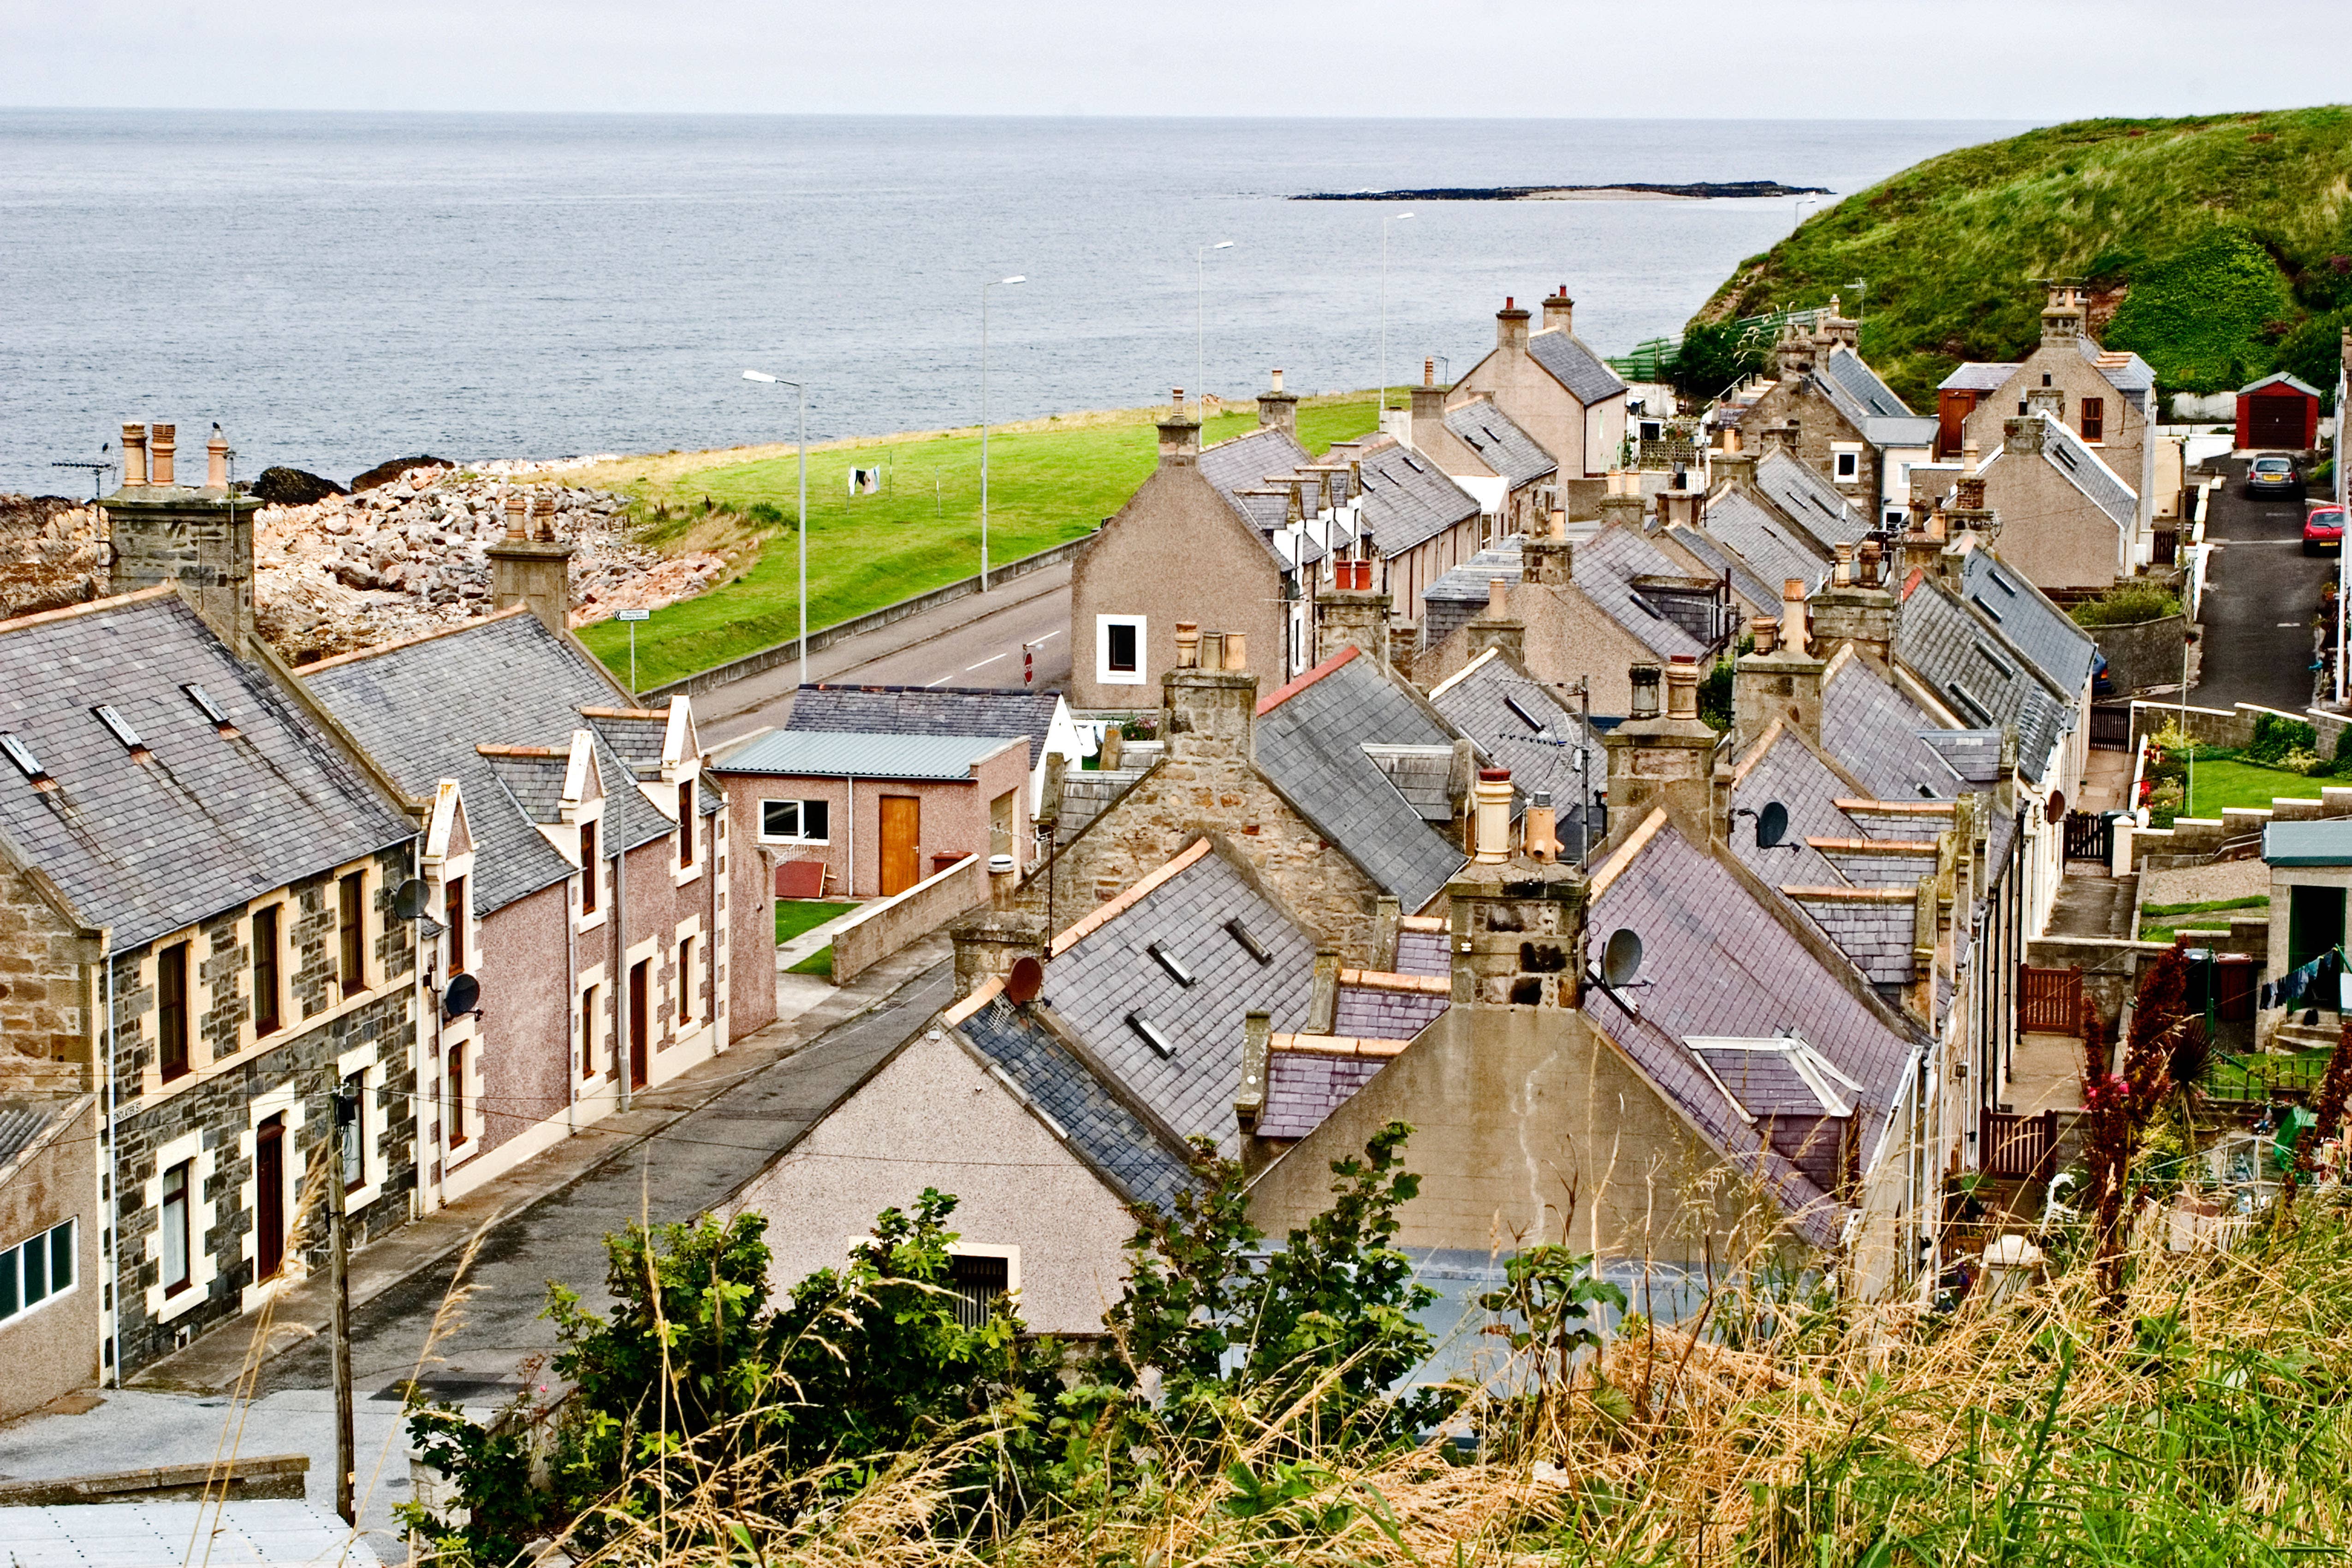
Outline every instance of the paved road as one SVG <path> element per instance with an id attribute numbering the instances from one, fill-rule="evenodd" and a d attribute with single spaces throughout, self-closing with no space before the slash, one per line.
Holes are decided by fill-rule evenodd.
<path id="1" fill-rule="evenodd" d="M 2222 546 L 2215 553 L 2200 614 L 2204 632 L 2199 683 L 2190 700 L 2200 705 L 2225 708 L 2238 700 L 2298 711 L 2310 702 L 2313 689 L 2314 626 L 2322 587 L 2337 569 L 2334 556 L 2309 558 L 2301 553 L 2300 533 L 2304 505 L 2294 499 L 2251 498 L 2244 493 L 2245 461 L 2226 460 L 2229 480 L 2210 501 L 2205 538 Z"/>
<path id="2" fill-rule="evenodd" d="M 610 1162 L 488 1229 L 466 1280 L 474 1292 L 464 1304 L 462 1323 L 436 1350 L 444 1363 L 426 1376 L 472 1403 L 490 1390 L 464 1388 L 464 1382 L 512 1384 L 520 1366 L 553 1350 L 552 1328 L 540 1317 L 551 1278 L 578 1291 L 591 1307 L 606 1305 L 604 1236 L 648 1215 L 655 1223 L 687 1219 L 723 1198 L 807 1126 L 874 1065 L 951 998 L 951 966 L 942 963 L 919 973 L 881 1006 L 836 1026 L 803 1048 L 752 1075 L 649 1140 L 632 1157 Z M 413 1276 L 354 1310 L 353 1381 L 362 1398 L 411 1373 L 456 1272 L 454 1258 Z M 260 1392 L 329 1386 L 329 1345 L 321 1335 L 278 1355 L 262 1370 Z"/>

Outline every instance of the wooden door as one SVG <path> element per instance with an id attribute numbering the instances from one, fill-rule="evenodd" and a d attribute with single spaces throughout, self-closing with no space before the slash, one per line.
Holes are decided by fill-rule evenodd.
<path id="1" fill-rule="evenodd" d="M 647 1081 L 648 1036 L 649 1016 L 648 1006 L 649 961 L 640 961 L 630 969 L 628 1015 L 630 1081 L 632 1089 L 644 1088 Z"/>
<path id="2" fill-rule="evenodd" d="M 255 1173 L 256 1194 L 255 1205 L 257 1280 L 275 1278 L 283 1268 L 285 1237 L 285 1194 L 284 1126 L 282 1117 L 272 1116 L 257 1130 Z"/>
<path id="3" fill-rule="evenodd" d="M 919 801 L 915 797 L 887 795 L 880 797 L 881 879 L 880 892 L 886 898 L 900 892 L 919 882 Z"/>

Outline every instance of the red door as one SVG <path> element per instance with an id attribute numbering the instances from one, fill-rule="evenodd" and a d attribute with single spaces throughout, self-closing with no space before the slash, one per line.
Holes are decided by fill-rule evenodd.
<path id="1" fill-rule="evenodd" d="M 649 961 L 640 961 L 630 969 L 628 1012 L 630 1082 L 632 1089 L 644 1088 L 647 1082 Z"/>
<path id="2" fill-rule="evenodd" d="M 257 1129 L 255 1173 L 256 1192 L 255 1206 L 257 1280 L 271 1279 L 281 1271 L 284 1260 L 285 1231 L 285 1202 L 284 1128 L 282 1117 L 273 1115 Z"/>

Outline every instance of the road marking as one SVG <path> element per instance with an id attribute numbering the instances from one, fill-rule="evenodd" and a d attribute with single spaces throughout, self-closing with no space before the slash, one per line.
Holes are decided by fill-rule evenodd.
<path id="1" fill-rule="evenodd" d="M 1027 646 L 1034 647 L 1042 646 L 1059 635 L 1059 631 L 1050 632 L 1036 639 Z"/>
<path id="2" fill-rule="evenodd" d="M 969 673 L 1009 657 L 1009 654 L 1001 654 L 967 667 L 965 672 Z"/>
<path id="3" fill-rule="evenodd" d="M 942 684 L 953 677 L 950 675 L 941 677 L 930 682 L 925 683 L 926 689 Z"/>

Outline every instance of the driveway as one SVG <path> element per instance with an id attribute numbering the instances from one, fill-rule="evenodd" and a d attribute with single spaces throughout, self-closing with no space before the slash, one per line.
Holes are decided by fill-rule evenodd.
<path id="1" fill-rule="evenodd" d="M 2252 498 L 2244 494 L 2245 459 L 2222 459 L 2217 464 L 2229 479 L 2210 500 L 2205 538 L 2216 545 L 2200 614 L 2203 631 L 2200 680 L 2191 699 L 2198 705 L 2225 709 L 2239 701 L 2298 711 L 2308 706 L 2313 696 L 2315 626 L 2322 587 L 2337 571 L 2334 555 L 2308 559 L 2301 552 L 2302 501 L 2287 499 Z"/>

